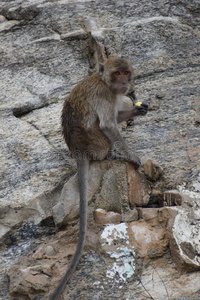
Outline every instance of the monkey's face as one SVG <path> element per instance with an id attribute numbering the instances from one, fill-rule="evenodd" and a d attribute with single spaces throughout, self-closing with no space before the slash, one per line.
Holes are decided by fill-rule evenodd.
<path id="1" fill-rule="evenodd" d="M 129 62 L 126 60 L 122 58 L 108 58 L 104 65 L 103 75 L 102 78 L 113 92 L 116 94 L 127 94 L 132 83 L 132 68 Z"/>
<path id="2" fill-rule="evenodd" d="M 116 94 L 126 94 L 128 91 L 130 87 L 131 72 L 127 70 L 119 70 L 112 73 L 111 74 L 111 88 L 115 93 Z"/>

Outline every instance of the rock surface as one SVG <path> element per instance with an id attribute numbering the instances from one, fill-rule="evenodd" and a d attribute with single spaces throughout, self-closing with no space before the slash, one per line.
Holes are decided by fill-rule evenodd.
<path id="1" fill-rule="evenodd" d="M 174 223 L 171 219 L 171 224 L 169 224 L 169 229 L 171 233 L 170 238 L 170 245 L 172 256 L 176 262 L 177 266 L 180 270 L 188 270 L 186 271 L 200 270 L 200 262 L 199 255 L 200 251 L 199 246 L 199 219 L 200 211 L 199 202 L 200 198 L 199 196 L 199 192 L 190 192 L 186 190 L 182 189 L 183 201 L 183 208 L 180 207 L 178 213 L 174 219 Z M 188 210 L 188 204 L 190 208 Z"/>
<path id="2" fill-rule="evenodd" d="M 80 286 L 82 290 L 81 294 L 85 300 L 89 289 L 90 297 L 98 292 L 103 298 L 108 297 L 112 293 L 113 297 L 120 297 L 120 299 L 126 299 L 133 294 L 139 299 L 143 299 L 142 295 L 150 295 L 155 299 L 178 299 L 185 296 L 187 300 L 193 297 L 198 297 L 199 285 L 199 281 L 193 278 L 199 278 L 199 272 L 195 272 L 195 267 L 198 263 L 198 256 L 191 257 L 192 252 L 182 253 L 177 251 L 178 247 L 188 247 L 183 242 L 183 230 L 187 230 L 185 236 L 191 235 L 191 226 L 183 229 L 182 222 L 188 225 L 188 221 L 181 218 L 180 208 L 173 208 L 165 207 L 156 209 L 140 208 L 142 213 L 140 221 L 128 223 L 110 224 L 101 229 L 90 225 L 88 230 L 85 249 L 90 254 L 84 255 L 63 296 L 63 299 L 77 298 L 80 292 Z M 35 295 L 45 295 L 44 299 L 48 298 L 49 290 L 47 287 L 47 277 L 50 288 L 50 293 L 63 276 L 69 264 L 69 259 L 74 252 L 76 243 L 78 226 L 69 228 L 66 232 L 60 232 L 52 239 L 42 244 L 25 258 L 21 259 L 20 264 L 13 268 L 9 271 L 10 283 L 10 291 L 13 296 L 23 295 L 27 299 L 33 299 Z M 177 268 L 180 264 L 191 267 L 183 270 L 190 270 L 193 265 L 193 272 L 186 275 L 178 273 Z M 167 251 L 168 244 L 173 257 L 174 254 L 179 263 L 175 266 L 172 262 Z M 198 251 L 198 245 L 192 238 L 194 250 Z M 184 284 L 187 282 L 188 289 L 180 288 L 182 282 Z M 198 233 L 193 231 L 193 235 L 198 239 Z M 139 258 L 144 258 L 144 263 L 140 262 Z M 113 283 L 119 287 L 113 288 Z M 85 282 L 85 278 L 89 278 L 89 281 Z M 127 284 L 129 288 L 127 294 Z M 123 290 L 126 296 L 123 296 Z M 149 262 L 153 257 L 153 261 Z"/>
<path id="3" fill-rule="evenodd" d="M 94 212 L 94 219 L 96 223 L 96 224 L 101 226 L 107 224 L 116 224 L 121 223 L 121 215 L 119 213 L 111 212 L 113 211 L 107 212 L 102 209 L 96 209 Z"/>
<path id="4" fill-rule="evenodd" d="M 199 299 L 199 272 L 179 276 L 172 262 L 166 267 L 170 259 L 168 254 L 142 269 L 140 280 L 124 282 L 120 291 L 115 281 L 107 282 L 104 276 L 112 257 L 103 259 L 98 251 L 99 229 L 94 224 L 93 211 L 101 207 L 107 211 L 111 210 L 120 213 L 124 222 L 137 222 L 138 216 L 151 228 L 162 227 L 167 233 L 172 254 L 178 267 L 183 271 L 199 269 L 199 258 L 200 174 L 200 87 L 199 83 L 200 63 L 200 7 L 199 0 L 120 1 L 89 1 L 2 0 L 0 10 L 0 135 L 0 243 L 5 247 L 0 258 L 1 269 L 0 296 L 4 299 L 12 299 L 8 293 L 8 282 L 4 274 L 12 263 L 16 263 L 14 275 L 10 271 L 11 281 L 10 289 L 14 294 L 22 293 L 26 299 L 33 299 L 37 293 L 48 293 L 45 276 L 52 279 L 52 288 L 56 283 L 56 276 L 63 274 L 67 266 L 66 258 L 74 252 L 76 239 L 69 236 L 77 233 L 76 226 L 64 234 L 58 234 L 45 251 L 43 244 L 40 265 L 37 257 L 32 254 L 19 265 L 19 255 L 11 254 L 16 236 L 22 228 L 28 228 L 36 226 L 52 223 L 53 207 L 59 206 L 61 191 L 65 181 L 67 188 L 71 183 L 76 167 L 62 138 L 60 124 L 60 116 L 63 102 L 73 86 L 94 70 L 102 60 L 99 42 L 105 45 L 107 55 L 118 54 L 129 58 L 135 70 L 135 90 L 136 98 L 149 104 L 150 110 L 147 115 L 134 120 L 134 126 L 121 125 L 123 136 L 141 158 L 143 163 L 148 160 L 154 161 L 163 171 L 162 177 L 150 166 L 147 172 L 152 179 L 152 193 L 140 184 L 141 192 L 147 195 L 145 205 L 152 204 L 151 208 L 144 207 L 137 210 L 133 206 L 142 204 L 133 200 L 129 208 L 128 179 L 122 176 L 125 172 L 124 164 L 116 165 L 103 171 L 99 188 L 95 187 L 96 201 L 90 203 L 89 214 L 89 226 L 90 234 L 87 238 L 86 249 L 93 252 L 84 256 L 77 271 L 64 295 L 65 299 L 88 299 L 88 295 L 105 299 L 109 296 L 119 299 L 130 299 L 133 295 L 139 299 L 150 294 L 155 299 Z M 28 246 L 23 248 L 31 249 L 26 234 L 24 239 Z M 28 274 L 26 283 L 21 281 L 23 274 Z M 65 213 L 60 217 L 67 222 L 65 202 Z M 37 278 L 39 286 L 35 287 L 34 282 Z M 78 194 L 74 194 L 72 198 L 78 200 Z M 177 205 L 169 209 L 168 205 Z M 7 260 L 8 255 L 14 259 Z M 74 217 L 78 214 L 75 208 Z M 161 208 L 163 204 L 168 206 Z"/>
<path id="5" fill-rule="evenodd" d="M 162 177 L 163 171 L 163 170 L 160 166 L 155 163 L 150 159 L 149 159 L 145 162 L 144 167 L 144 172 L 147 177 L 148 178 L 150 178 L 148 179 L 152 181 L 156 181 L 158 180 L 161 175 Z"/>
<path id="6" fill-rule="evenodd" d="M 168 245 L 168 241 L 166 237 L 166 231 L 164 228 L 160 227 L 153 227 L 141 219 L 140 221 L 136 222 L 131 222 L 129 226 L 129 234 L 134 245 L 138 257 L 154 258 L 160 256 L 162 256 L 166 251 Z"/>
<path id="7" fill-rule="evenodd" d="M 129 188 L 129 200 L 132 207 L 137 206 L 145 206 L 148 204 L 150 197 L 151 191 L 151 187 L 145 176 L 141 173 L 137 172 L 135 172 L 134 167 L 130 164 L 128 164 L 127 167 L 127 173 Z"/>
<path id="8" fill-rule="evenodd" d="M 135 170 L 132 164 L 119 161 L 104 161 L 100 162 L 92 162 L 89 168 L 88 191 L 88 203 L 95 202 L 95 209 L 103 209 L 107 211 L 114 211 L 120 213 L 122 216 L 122 221 L 131 221 L 139 219 L 136 209 L 134 209 L 135 205 L 144 206 L 148 204 L 150 196 L 151 188 L 149 183 L 146 178 L 142 174 Z M 53 208 L 53 215 L 54 221 L 57 226 L 62 226 L 74 220 L 79 214 L 79 199 L 78 176 L 76 174 L 65 184 L 61 192 L 60 198 L 57 204 Z"/>

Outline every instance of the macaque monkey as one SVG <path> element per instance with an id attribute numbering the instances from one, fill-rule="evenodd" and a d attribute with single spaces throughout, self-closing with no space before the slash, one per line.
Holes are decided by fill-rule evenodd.
<path id="1" fill-rule="evenodd" d="M 68 270 L 50 299 L 55 300 L 59 297 L 70 277 L 74 271 L 80 259 L 84 244 L 86 234 L 87 220 L 87 198 L 88 176 L 89 162 L 92 160 L 102 160 L 108 158 L 121 159 L 133 163 L 136 169 L 140 166 L 140 160 L 131 149 L 128 148 L 124 140 L 118 130 L 117 124 L 139 115 L 146 115 L 149 106 L 143 103 L 139 106 L 133 106 L 131 110 L 119 111 L 119 107 L 121 99 L 120 95 L 126 95 L 133 84 L 133 72 L 132 67 L 128 61 L 122 58 L 110 57 L 100 67 L 99 73 L 95 73 L 89 77 L 86 78 L 76 86 L 72 90 L 64 104 L 62 114 L 62 124 L 64 137 L 71 153 L 77 161 L 79 180 L 80 202 L 80 225 L 78 245 L 74 256 Z"/>

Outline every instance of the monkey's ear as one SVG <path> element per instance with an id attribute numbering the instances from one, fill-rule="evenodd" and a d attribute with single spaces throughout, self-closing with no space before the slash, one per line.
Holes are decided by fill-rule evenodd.
<path id="1" fill-rule="evenodd" d="M 99 75 L 102 76 L 103 74 L 104 68 L 104 64 L 103 63 L 99 63 Z"/>

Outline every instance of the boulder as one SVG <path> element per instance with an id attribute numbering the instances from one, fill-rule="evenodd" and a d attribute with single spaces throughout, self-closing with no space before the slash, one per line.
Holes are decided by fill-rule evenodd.
<path id="1" fill-rule="evenodd" d="M 60 226 L 66 224 L 75 219 L 79 214 L 79 201 L 80 203 L 79 194 L 78 177 L 76 173 L 64 186 L 61 193 L 60 198 L 57 204 L 53 208 L 53 214 L 55 225 Z M 88 204 L 90 204 L 94 195 L 99 188 L 103 174 L 105 173 L 108 167 L 107 163 L 103 162 L 99 164 L 95 162 L 91 164 L 89 169 L 88 192 Z"/>
<path id="2" fill-rule="evenodd" d="M 44 293 L 48 291 L 49 287 L 49 277 L 52 273 L 51 267 L 48 265 L 45 266 L 44 263 L 41 267 L 41 265 L 36 265 L 32 267 L 22 268 L 13 269 L 9 276 L 11 280 L 10 291 L 11 295 L 15 296 L 19 294 L 22 297 L 28 295 L 29 299 L 33 299 L 35 293 Z"/>
<path id="3" fill-rule="evenodd" d="M 199 257 L 200 249 L 198 239 L 199 241 L 199 224 L 198 219 L 196 219 L 194 214 L 193 209 L 189 211 L 182 208 L 175 217 L 173 222 L 171 218 L 171 223 L 168 227 L 170 244 L 170 250 L 173 258 L 179 270 L 184 271 L 189 271 L 200 270 L 200 264 Z"/>
<path id="4" fill-rule="evenodd" d="M 157 164 L 151 160 L 150 159 L 146 161 L 144 165 L 144 172 L 147 177 L 149 180 L 154 181 L 158 180 L 159 178 L 163 173 L 163 169 Z"/>
<path id="5" fill-rule="evenodd" d="M 128 230 L 130 238 L 130 243 L 134 245 L 135 250 L 137 257 L 148 258 L 154 258 L 160 256 L 161 256 L 165 253 L 168 246 L 168 240 L 166 232 L 166 229 L 158 226 L 153 226 L 149 224 L 143 220 L 139 220 L 138 222 L 131 222 L 129 225 L 129 230 Z"/>
<path id="6" fill-rule="evenodd" d="M 132 221 L 138 219 L 138 215 L 135 205 L 142 206 L 148 203 L 150 191 L 150 186 L 143 175 L 134 169 L 134 165 L 120 161 L 104 161 L 91 163 L 89 170 L 88 193 L 88 203 L 90 204 L 93 199 L 95 208 L 96 209 L 101 209 L 121 214 L 122 218 L 122 221 Z M 59 201 L 53 208 L 53 213 L 54 221 L 57 226 L 62 226 L 74 220 L 79 214 L 79 197 L 78 178 L 76 173 L 63 187 Z M 129 207 L 131 203 L 132 208 Z"/>
<path id="7" fill-rule="evenodd" d="M 105 210 L 101 209 L 96 209 L 94 212 L 94 219 L 97 224 L 98 225 L 102 225 L 100 226 L 107 224 L 117 224 L 121 222 L 121 215 L 117 213 L 113 212 L 106 212 Z"/>
<path id="8" fill-rule="evenodd" d="M 148 182 L 143 174 L 135 171 L 134 167 L 132 164 L 128 164 L 127 167 L 127 174 L 129 186 L 129 200 L 132 207 L 137 206 L 146 206 L 148 203 L 150 198 L 151 188 L 150 184 Z"/>

